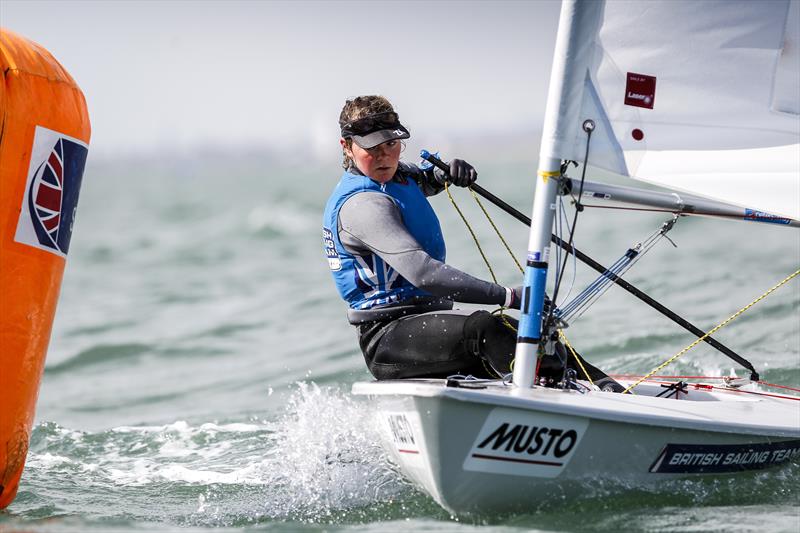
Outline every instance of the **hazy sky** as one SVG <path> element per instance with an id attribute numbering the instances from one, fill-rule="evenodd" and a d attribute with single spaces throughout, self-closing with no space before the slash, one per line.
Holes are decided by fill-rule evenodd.
<path id="1" fill-rule="evenodd" d="M 337 153 L 338 115 L 345 98 L 363 94 L 382 93 L 391 99 L 417 140 L 421 137 L 492 135 L 516 129 L 540 129 L 560 3 L 551 0 L 446 2 L 258 1 L 236 2 L 198 1 L 65 1 L 49 2 L 1 0 L 0 24 L 47 47 L 76 79 L 87 97 L 93 128 L 92 149 L 95 154 L 111 155 L 154 150 L 189 150 L 200 146 L 235 147 L 284 146 L 307 142 L 310 154 Z"/>

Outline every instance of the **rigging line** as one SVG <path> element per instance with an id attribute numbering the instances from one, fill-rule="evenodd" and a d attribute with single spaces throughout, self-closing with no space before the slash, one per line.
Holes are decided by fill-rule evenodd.
<path id="1" fill-rule="evenodd" d="M 554 278 L 556 281 L 556 287 L 561 275 L 560 269 L 562 253 L 566 253 L 559 248 L 555 248 L 555 260 L 548 262 L 553 264 Z M 559 215 L 557 211 L 553 219 L 552 232 L 560 238 L 563 236 L 563 229 Z M 555 302 L 552 303 L 556 308 Z"/>
<path id="2" fill-rule="evenodd" d="M 505 239 L 495 224 L 493 220 L 483 205 L 473 188 L 474 185 L 469 187 L 470 192 L 492 227 L 519 270 L 523 274 L 524 270 Z"/>
<path id="3" fill-rule="evenodd" d="M 572 256 L 573 260 L 572 277 L 569 288 L 566 295 L 564 295 L 562 299 L 566 302 L 574 288 L 577 275 L 577 259 L 574 254 L 568 254 L 567 257 Z M 568 231 L 571 231 L 568 218 L 565 207 L 564 208 L 563 196 L 558 197 L 558 213 L 557 218 L 564 217 L 559 223 L 566 225 Z M 557 257 L 557 262 L 560 255 L 560 251 Z M 561 248 L 556 248 L 558 252 Z M 559 230 L 559 235 L 562 235 Z M 564 264 L 566 267 L 566 260 Z"/>
<path id="4" fill-rule="evenodd" d="M 701 389 L 716 390 L 734 394 L 747 394 L 771 397 L 796 401 L 800 401 L 800 397 L 793 395 L 784 395 L 759 391 L 750 391 L 722 386 L 711 385 L 700 383 L 689 383 L 689 385 L 697 390 L 699 388 Z M 613 374 L 609 377 L 624 379 L 631 376 Z M 671 383 L 668 381 L 658 381 L 652 377 L 649 381 L 651 383 Z M 790 388 L 772 384 L 763 384 L 767 386 L 782 388 Z M 705 379 L 716 379 L 712 377 L 708 377 Z M 668 378 L 673 376 L 664 376 Z M 760 381 L 754 383 L 761 383 Z M 675 376 L 679 378 L 681 376 Z"/>
<path id="5" fill-rule="evenodd" d="M 524 271 L 509 245 L 497 227 L 493 220 L 472 188 L 475 185 L 468 187 L 475 201 L 478 205 L 508 253 L 516 265 L 520 273 L 524 273 Z M 496 312 L 499 313 L 500 318 L 504 325 L 516 334 L 519 330 L 509 322 L 504 312 L 505 307 L 501 306 Z M 454 206 L 456 205 L 452 196 L 450 198 Z M 480 247 L 479 243 L 475 240 L 476 246 Z M 513 368 L 513 358 L 512 360 L 510 368 Z M 462 214 L 462 218 L 466 222 Z M 472 238 L 475 238 L 474 233 Z"/>
<path id="6" fill-rule="evenodd" d="M 567 244 L 568 249 L 571 249 L 574 241 L 574 234 L 576 227 L 578 215 L 583 208 L 580 202 L 583 192 L 588 161 L 591 138 L 595 125 L 591 119 L 588 119 L 583 122 L 582 129 L 587 133 L 586 144 L 586 148 L 584 157 L 580 183 L 579 187 L 578 196 L 575 202 L 575 212 L 570 233 L 569 240 Z M 562 280 L 560 276 L 556 276 L 555 285 L 552 298 L 553 304 L 551 311 L 557 306 L 557 299 L 560 286 Z M 559 270 L 563 273 L 568 255 L 564 259 L 564 263 Z"/>
<path id="7" fill-rule="evenodd" d="M 643 240 L 628 249 L 625 254 L 616 261 L 607 271 L 616 275 L 621 275 L 629 270 L 658 243 L 661 238 L 668 238 L 665 234 L 672 229 L 679 217 L 674 214 L 672 219 L 663 223 L 660 227 Z M 572 300 L 560 308 L 559 318 L 566 320 L 578 318 L 611 287 L 611 280 L 608 275 L 603 274 L 595 280 Z"/>
<path id="8" fill-rule="evenodd" d="M 606 288 L 610 286 L 610 280 L 606 275 L 601 275 L 591 283 L 572 300 L 557 309 L 557 316 L 564 320 L 569 320 L 575 313 L 604 292 Z M 630 263 L 625 263 L 626 256 L 623 256 L 609 268 L 609 272 L 619 275 L 622 274 L 624 270 Z"/>
<path id="9" fill-rule="evenodd" d="M 449 189 L 449 182 L 445 180 L 445 190 L 452 204 L 458 213 L 467 228 L 473 239 L 483 260 L 487 267 L 494 283 L 497 284 L 497 279 L 493 270 L 480 244 L 474 231 L 461 210 L 458 206 Z"/>
<path id="10" fill-rule="evenodd" d="M 757 383 L 760 385 L 764 386 L 777 388 L 791 390 L 796 392 L 800 392 L 800 388 L 796 388 L 794 387 L 776 384 L 769 383 L 764 381 L 758 381 Z"/>
<path id="11" fill-rule="evenodd" d="M 452 204 L 460 216 L 467 227 L 491 275 L 494 282 L 498 283 L 492 268 L 475 234 L 463 213 L 456 203 L 454 198 L 449 190 L 449 181 L 445 180 L 445 189 Z M 444 172 L 449 177 L 450 175 L 448 166 L 435 156 L 424 150 L 420 154 L 422 158 L 426 160 Z M 514 256 L 510 248 L 500 234 L 495 225 L 482 205 L 476 197 L 474 197 L 505 245 L 507 250 L 512 256 L 520 269 L 521 267 Z M 498 310 L 501 320 L 504 325 L 515 333 L 517 333 L 517 329 L 508 320 L 504 312 L 505 307 L 500 306 Z M 499 202 L 503 202 L 480 187 L 473 184 L 481 195 L 489 195 Z M 470 186 L 470 190 L 474 196 L 475 194 Z M 510 368 L 513 369 L 513 359 Z M 509 209 L 513 209 L 509 205 Z"/>
<path id="12" fill-rule="evenodd" d="M 788 276 L 772 287 L 708 332 L 704 336 L 699 338 L 657 367 L 652 371 L 627 388 L 623 393 L 626 393 L 647 379 L 661 370 L 712 334 L 725 326 L 763 299 L 783 285 L 798 275 L 800 275 L 800 268 L 792 274 Z M 754 381 L 760 381 L 758 378 L 754 379 L 750 378 Z"/>
<path id="13" fill-rule="evenodd" d="M 571 353 L 589 382 L 593 385 L 595 385 L 589 374 L 585 368 L 582 362 L 580 356 L 579 358 L 574 349 L 561 328 L 559 328 L 558 331 L 560 337 L 568 348 Z"/>
<path id="14" fill-rule="evenodd" d="M 470 192 L 509 254 L 521 273 L 524 273 L 524 271 L 509 245 L 499 230 L 491 217 L 470 185 L 468 188 Z M 457 209 L 462 219 L 470 230 L 474 241 L 491 272 L 492 270 L 487 259 L 482 250 L 477 238 L 467 222 L 465 217 L 456 204 L 454 199 L 448 190 L 448 195 L 455 208 Z M 505 307 L 501 306 L 497 311 L 504 326 L 511 330 L 516 334 L 518 330 L 508 320 L 504 312 Z M 497 284 L 497 282 L 492 271 L 492 277 Z"/>
<path id="15" fill-rule="evenodd" d="M 449 189 L 449 182 L 445 181 L 445 189 L 452 204 L 458 213 L 472 237 L 474 242 L 484 261 L 495 284 L 499 283 L 489 261 L 484 252 L 474 231 L 456 202 Z M 517 333 L 517 329 L 509 322 L 504 312 L 505 307 L 500 306 L 499 313 L 501 320 L 505 326 L 516 333 Z M 500 236 L 506 246 L 507 250 L 511 253 L 510 248 Z M 493 222 L 492 225 L 497 230 Z M 484 362 L 484 369 L 486 366 Z"/>
<path id="16" fill-rule="evenodd" d="M 655 375 L 650 377 L 650 379 L 693 379 L 716 380 L 722 380 L 729 379 L 729 377 L 725 376 L 686 375 Z M 783 385 L 775 384 L 761 380 L 754 383 L 764 386 L 790 390 L 800 392 L 800 388 Z M 626 374 L 614 374 L 610 377 L 625 379 L 639 378 L 643 376 L 640 375 Z"/>
<path id="17" fill-rule="evenodd" d="M 614 283 L 674 322 L 698 337 L 705 335 L 704 341 L 751 372 L 751 377 L 759 377 L 751 363 L 723 344 L 710 336 L 706 336 L 702 330 L 639 289 L 622 278 L 611 273 L 607 273 Z M 477 184 L 473 184 L 471 189 L 519 221 L 531 227 L 531 219 L 501 199 Z M 574 245 L 569 245 L 555 235 L 551 235 L 551 241 L 566 251 L 574 254 L 576 258 L 602 275 L 608 271 L 604 266 L 574 247 Z M 424 150 L 420 156 L 444 171 L 449 173 L 449 168 L 439 159 Z"/>
<path id="18" fill-rule="evenodd" d="M 560 248 L 556 248 L 555 275 L 555 280 L 560 280 L 565 271 L 561 271 L 562 263 L 562 252 L 565 259 L 567 256 L 566 252 L 563 252 Z M 560 217 L 560 209 L 562 206 L 560 202 L 557 205 L 557 210 L 554 219 L 554 223 L 555 233 L 561 238 L 564 234 L 564 223 Z M 564 269 L 566 265 L 566 262 L 564 262 Z M 566 229 L 569 229 L 568 224 Z"/>
<path id="19" fill-rule="evenodd" d="M 574 254 L 576 258 L 599 273 L 609 276 L 614 283 L 671 320 L 696 336 L 704 336 L 704 332 L 699 328 L 630 283 L 621 277 L 609 272 L 607 268 L 573 246 L 571 246 L 555 235 L 551 235 L 551 242 L 562 248 Z M 529 226 L 532 220 L 490 192 L 476 184 L 471 187 L 480 195 L 519 221 Z M 710 336 L 706 336 L 704 341 L 757 376 L 759 376 L 751 363 L 723 344 Z"/>
<path id="20" fill-rule="evenodd" d="M 747 394 L 763 396 L 789 400 L 800 401 L 800 397 L 783 395 L 764 392 L 754 391 L 749 391 L 738 389 L 733 389 L 725 387 L 711 386 L 712 389 L 717 390 L 725 391 L 730 393 L 741 394 Z"/>
<path id="21" fill-rule="evenodd" d="M 577 258 L 576 254 L 572 253 L 573 261 L 573 279 L 572 284 L 574 285 L 575 281 L 577 277 Z M 571 290 L 570 288 L 570 294 L 571 292 L 572 288 Z M 565 211 L 565 215 L 566 217 L 566 213 Z M 563 200 L 562 203 L 563 205 Z"/>

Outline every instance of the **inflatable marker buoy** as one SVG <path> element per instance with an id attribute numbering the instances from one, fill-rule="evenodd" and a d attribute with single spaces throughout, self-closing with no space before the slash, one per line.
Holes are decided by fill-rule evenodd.
<path id="1" fill-rule="evenodd" d="M 77 207 L 78 196 L 90 139 L 90 125 L 84 96 L 72 78 L 48 51 L 39 45 L 0 27 L 0 67 L 3 73 L 0 88 L 0 510 L 8 506 L 16 495 L 27 452 L 39 387 Z"/>

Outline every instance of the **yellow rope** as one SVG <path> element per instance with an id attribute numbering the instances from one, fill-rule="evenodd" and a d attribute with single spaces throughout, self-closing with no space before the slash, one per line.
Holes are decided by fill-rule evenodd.
<path id="1" fill-rule="evenodd" d="M 629 393 L 637 386 L 657 373 L 717 331 L 724 327 L 774 291 L 800 274 L 800 269 L 791 274 L 701 337 L 641 378 L 635 383 L 627 388 L 623 393 Z M 473 230 L 465 216 L 456 203 L 450 191 L 447 183 L 445 183 L 445 189 L 451 202 L 469 231 L 487 267 L 494 282 L 497 283 L 497 279 L 491 266 Z M 521 273 L 525 272 L 507 242 L 504 238 L 474 191 L 470 186 L 470 192 L 515 263 Z M 577 362 L 589 382 L 593 384 L 592 380 L 562 329 L 558 329 L 559 335 Z M 499 310 L 501 318 L 506 326 L 516 332 L 517 330 L 507 321 L 502 306 Z M 561 174 L 557 172 L 539 172 L 539 175 L 546 179 L 552 176 Z M 513 359 L 510 367 L 513 369 Z"/>
<path id="2" fill-rule="evenodd" d="M 524 270 L 511 249 L 509 245 L 499 230 L 488 212 L 473 189 L 469 187 L 470 192 L 493 229 L 516 265 L 519 271 L 524 274 Z M 447 183 L 445 183 L 445 189 L 451 202 L 467 227 L 490 272 L 495 283 L 497 282 L 492 269 L 481 247 L 475 234 L 463 213 L 458 206 L 449 190 Z M 563 330 L 559 329 L 559 335 L 577 362 L 586 378 L 592 384 L 594 384 L 582 362 L 564 333 Z M 498 311 L 504 325 L 516 333 L 517 329 L 507 320 L 506 316 L 503 312 L 504 308 L 502 306 Z M 560 171 L 555 173 L 547 173 L 552 176 L 560 175 Z M 509 364 L 512 371 L 515 359 Z"/>
<path id="3" fill-rule="evenodd" d="M 445 190 L 452 204 L 458 213 L 467 228 L 487 267 L 494 283 L 497 283 L 497 279 L 489 262 L 480 244 L 474 231 L 461 210 L 455 201 L 450 191 L 448 182 L 445 182 Z M 516 332 L 516 329 L 508 322 L 503 313 L 503 307 L 501 307 L 500 312 L 501 318 L 504 324 Z M 488 368 L 482 357 L 481 361 L 485 370 L 491 374 L 493 373 L 502 378 L 497 372 L 493 372 L 493 369 Z"/>
<path id="4" fill-rule="evenodd" d="M 499 313 L 501 320 L 506 327 L 515 333 L 517 333 L 517 329 L 507 320 L 507 317 L 504 312 L 506 308 L 501 306 L 490 314 L 494 314 Z"/>
<path id="5" fill-rule="evenodd" d="M 711 335 L 735 319 L 750 308 L 770 294 L 789 281 L 800 274 L 800 269 L 799 269 L 769 289 L 757 298 L 741 309 L 685 348 L 667 360 L 652 371 L 627 388 L 623 393 L 627 393 L 646 380 L 657 373 L 678 358 Z"/>
<path id="6" fill-rule="evenodd" d="M 451 202 L 469 231 L 488 269 L 494 283 L 497 283 L 497 279 L 489 262 L 479 242 L 475 233 L 465 216 L 456 203 L 449 189 L 448 182 L 445 182 L 445 190 Z"/>
<path id="7" fill-rule="evenodd" d="M 493 221 L 491 217 L 485 208 L 474 190 L 470 187 L 469 189 L 476 202 L 483 212 L 490 224 L 501 241 L 514 262 L 521 273 L 525 273 L 521 265 L 508 244 Z"/>
<path id="8" fill-rule="evenodd" d="M 560 337 L 568 348 L 580 367 L 589 382 L 593 385 L 595 384 L 589 375 L 582 362 L 580 357 L 577 354 L 564 334 L 562 329 L 557 329 Z"/>
<path id="9" fill-rule="evenodd" d="M 497 283 L 497 279 L 489 262 L 480 244 L 474 231 L 456 202 L 449 189 L 449 185 L 445 181 L 445 189 L 452 204 L 458 213 L 471 235 L 475 244 L 479 251 L 488 269 L 494 283 Z M 478 200 L 478 203 L 492 226 L 516 262 L 516 258 L 514 258 L 513 253 L 486 211 Z M 503 312 L 505 308 L 501 306 L 498 310 L 502 321 L 505 326 L 515 333 L 518 331 L 508 320 Z M 517 261 L 517 265 L 521 271 L 523 270 Z M 470 190 L 477 201 L 474 191 Z"/>

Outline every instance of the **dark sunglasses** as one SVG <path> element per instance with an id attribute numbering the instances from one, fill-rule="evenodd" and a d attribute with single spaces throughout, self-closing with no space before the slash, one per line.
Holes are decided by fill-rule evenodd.
<path id="1" fill-rule="evenodd" d="M 341 126 L 341 135 L 346 138 L 355 135 L 364 135 L 376 131 L 395 128 L 399 126 L 399 116 L 396 112 L 390 111 L 375 114 L 347 123 Z"/>

